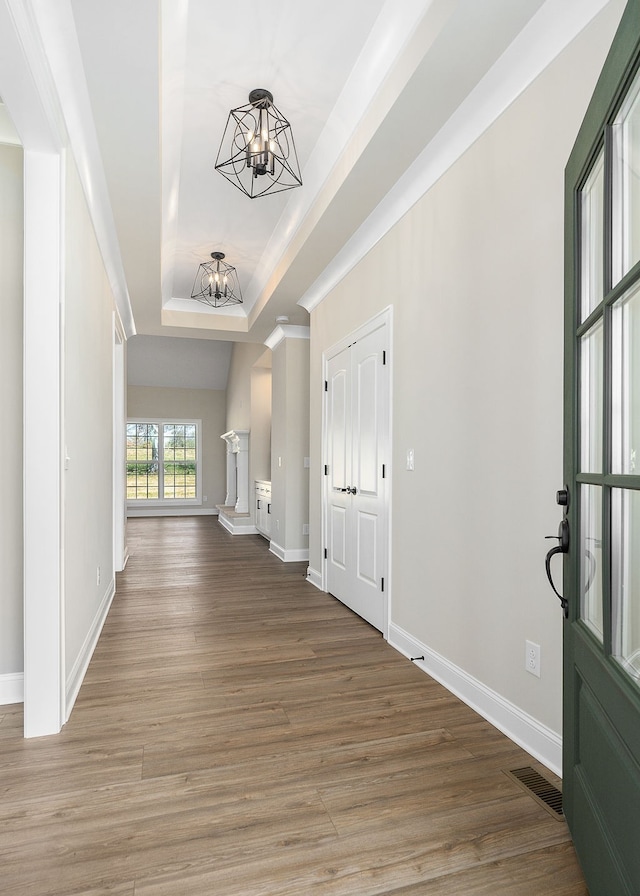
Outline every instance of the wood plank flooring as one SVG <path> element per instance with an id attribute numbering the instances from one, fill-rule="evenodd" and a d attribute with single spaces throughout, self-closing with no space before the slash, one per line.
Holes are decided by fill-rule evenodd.
<path id="1" fill-rule="evenodd" d="M 383 641 L 380 635 L 338 602 L 304 581 L 306 564 L 281 564 L 260 536 L 231 537 L 213 517 L 130 519 L 128 537 L 131 556 L 70 720 L 58 737 L 23 740 L 21 707 L 0 707 L 0 892 L 6 896 L 288 896 L 538 896 L 587 896 L 567 829 L 505 775 L 503 770 L 531 764 L 549 778 L 546 770 Z"/>

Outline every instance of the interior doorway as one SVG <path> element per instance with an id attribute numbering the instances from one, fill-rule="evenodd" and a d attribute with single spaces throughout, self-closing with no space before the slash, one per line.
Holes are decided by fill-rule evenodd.
<path id="1" fill-rule="evenodd" d="M 390 345 L 391 313 L 388 309 L 327 352 L 323 360 L 325 373 L 324 454 L 324 545 L 326 590 L 387 636 L 389 611 L 390 475 L 390 446 L 391 418 L 390 395 L 391 366 Z"/>

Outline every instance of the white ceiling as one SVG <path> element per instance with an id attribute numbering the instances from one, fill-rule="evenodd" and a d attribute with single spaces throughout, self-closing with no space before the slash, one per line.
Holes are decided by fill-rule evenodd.
<path id="1" fill-rule="evenodd" d="M 224 5 L 205 0 L 109 0 L 71 0 L 77 31 L 137 332 L 143 334 L 262 341 L 273 331 L 276 315 L 287 314 L 292 324 L 306 324 L 309 315 L 297 302 L 349 238 L 542 4 L 540 0 L 325 0 L 321 6 L 299 0 L 249 1 Z M 265 86 L 292 124 L 304 183 L 299 189 L 250 201 L 213 169 L 229 109 L 246 103 L 250 89 Z M 240 275 L 245 302 L 241 309 L 215 311 L 189 298 L 197 267 L 214 250 L 223 250 Z"/>
<path id="2" fill-rule="evenodd" d="M 605 4 L 607 0 L 324 0 L 321 5 L 302 0 L 245 0 L 236 4 L 189 0 L 28 0 L 39 28 L 85 188 L 98 214 L 95 225 L 119 306 L 129 308 L 127 330 L 148 337 L 170 337 L 183 347 L 192 339 L 209 341 L 209 347 L 235 340 L 263 343 L 274 330 L 276 317 L 285 314 L 293 325 L 306 325 L 311 295 L 315 301 L 345 268 L 343 253 L 377 216 L 378 222 L 409 177 L 421 179 L 429 152 L 450 144 L 452 159 L 469 144 L 451 139 L 462 118 L 472 141 L 487 124 L 478 112 L 490 86 L 496 99 L 494 115 L 517 95 L 518 87 L 503 88 L 514 69 L 530 67 L 513 82 L 524 86 Z M 229 109 L 246 103 L 250 89 L 266 87 L 293 126 L 304 186 L 251 201 L 213 169 Z M 189 298 L 196 271 L 212 250 L 221 250 L 238 270 L 245 301 L 241 308 L 213 310 Z"/>

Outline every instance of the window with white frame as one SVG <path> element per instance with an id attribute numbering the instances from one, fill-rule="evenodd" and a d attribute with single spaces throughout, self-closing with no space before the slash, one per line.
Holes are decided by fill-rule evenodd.
<path id="1" fill-rule="evenodd" d="M 127 467 L 127 502 L 139 502 L 200 503 L 201 490 L 200 449 L 201 420 L 161 420 L 136 419 L 127 421 L 126 463 Z"/>

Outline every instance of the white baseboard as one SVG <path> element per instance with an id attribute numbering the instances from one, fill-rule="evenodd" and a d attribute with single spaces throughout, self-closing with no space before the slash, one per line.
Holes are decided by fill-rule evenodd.
<path id="1" fill-rule="evenodd" d="M 24 702 L 24 673 L 7 673 L 0 676 L 0 706 Z"/>
<path id="2" fill-rule="evenodd" d="M 159 505 L 148 507 L 138 507 L 128 506 L 126 514 L 127 518 L 146 517 L 175 516 L 214 515 L 218 514 L 217 508 L 206 508 L 197 506 L 185 505 L 175 507 Z"/>
<path id="3" fill-rule="evenodd" d="M 400 627 L 391 623 L 389 629 L 389 644 L 407 657 L 424 656 L 424 660 L 417 660 L 415 664 L 440 683 L 503 733 L 560 777 L 562 773 L 562 737 L 550 729 L 490 688 L 414 638 Z"/>
<path id="4" fill-rule="evenodd" d="M 260 534 L 255 526 L 248 519 L 246 524 L 237 522 L 223 514 L 219 514 L 219 522 L 231 535 L 247 535 Z"/>
<path id="5" fill-rule="evenodd" d="M 270 552 L 284 562 L 299 562 L 308 561 L 309 557 L 309 549 L 299 549 L 287 550 L 283 548 L 274 541 L 270 541 Z"/>
<path id="6" fill-rule="evenodd" d="M 308 566 L 306 579 L 319 590 L 323 592 L 322 574 L 316 570 Z"/>
<path id="7" fill-rule="evenodd" d="M 111 579 L 86 638 L 66 682 L 66 715 L 65 722 L 68 721 L 90 661 L 98 641 L 102 629 L 115 594 L 115 580 Z"/>

